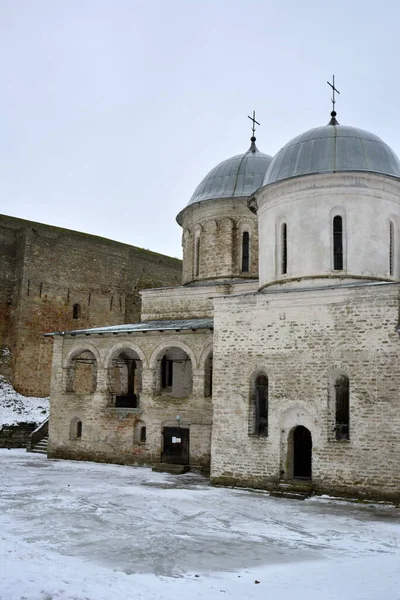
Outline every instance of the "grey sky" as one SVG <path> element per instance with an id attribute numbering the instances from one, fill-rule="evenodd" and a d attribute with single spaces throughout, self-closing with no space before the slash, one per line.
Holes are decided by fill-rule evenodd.
<path id="1" fill-rule="evenodd" d="M 361 127 L 379 135 L 400 155 L 399 108 L 400 3 L 395 0 L 338 0 L 334 2 L 319 0 L 45 0 L 0 0 L 0 209 L 2 213 L 96 234 L 175 256 L 181 256 L 180 231 L 174 217 L 189 200 L 194 188 L 215 164 L 248 148 L 251 122 L 246 118 L 254 108 L 262 125 L 256 136 L 260 151 L 273 154 L 291 138 L 309 128 L 327 123 L 331 106 L 327 81 L 334 71 L 339 94 L 337 106 L 339 123 Z"/>

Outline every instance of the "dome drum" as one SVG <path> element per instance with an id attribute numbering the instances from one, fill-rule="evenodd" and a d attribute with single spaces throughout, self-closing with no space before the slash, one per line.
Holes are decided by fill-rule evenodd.
<path id="1" fill-rule="evenodd" d="M 259 253 L 260 287 L 282 284 L 298 287 L 322 284 L 322 280 L 354 280 L 358 279 L 387 281 L 400 279 L 400 248 L 399 244 L 400 224 L 400 180 L 371 173 L 354 173 L 344 172 L 320 174 L 316 177 L 311 175 L 282 181 L 272 186 L 265 186 L 256 196 L 259 234 L 260 238 Z M 286 267 L 283 272 L 281 265 L 283 253 Z M 282 224 L 285 224 L 285 240 L 282 239 Z"/>
<path id="2" fill-rule="evenodd" d="M 272 157 L 259 152 L 253 139 L 249 150 L 243 154 L 235 156 L 222 162 L 209 172 L 197 187 L 188 204 L 178 215 L 176 220 L 183 229 L 183 283 L 190 283 L 194 281 L 226 280 L 248 278 L 255 279 L 258 275 L 258 242 L 257 219 L 247 208 L 247 200 L 261 185 Z"/>

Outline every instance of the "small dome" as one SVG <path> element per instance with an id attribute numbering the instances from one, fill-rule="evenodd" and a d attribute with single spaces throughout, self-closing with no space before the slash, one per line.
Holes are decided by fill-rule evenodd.
<path id="1" fill-rule="evenodd" d="M 247 152 L 230 158 L 222 162 L 215 167 L 208 173 L 197 187 L 190 200 L 188 205 L 204 200 L 224 198 L 241 197 L 249 197 L 261 186 L 266 172 L 272 160 L 272 157 L 260 152 L 253 141 Z"/>
<path id="2" fill-rule="evenodd" d="M 400 162 L 393 150 L 377 136 L 366 131 L 353 127 L 339 125 L 334 118 L 330 124 L 310 130 L 294 138 L 281 149 L 274 157 L 265 176 L 263 186 L 294 177 L 312 174 L 342 172 L 354 172 L 361 171 L 381 174 L 400 178 Z"/>

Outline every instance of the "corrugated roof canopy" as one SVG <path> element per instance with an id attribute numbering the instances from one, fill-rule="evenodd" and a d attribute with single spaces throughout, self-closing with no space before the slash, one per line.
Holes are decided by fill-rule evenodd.
<path id="1" fill-rule="evenodd" d="M 204 318 L 202 319 L 172 320 L 158 321 L 149 321 L 144 323 L 128 324 L 95 328 L 74 330 L 62 332 L 55 332 L 43 334 L 46 336 L 61 336 L 68 335 L 75 336 L 79 335 L 106 334 L 132 333 L 136 332 L 157 331 L 164 331 L 168 330 L 175 331 L 182 330 L 209 329 L 213 329 L 213 318 Z"/>

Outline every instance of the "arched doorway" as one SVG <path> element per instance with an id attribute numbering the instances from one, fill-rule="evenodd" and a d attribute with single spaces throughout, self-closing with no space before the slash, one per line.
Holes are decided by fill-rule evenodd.
<path id="1" fill-rule="evenodd" d="M 303 426 L 297 426 L 293 433 L 293 478 L 300 478 L 311 479 L 312 469 L 312 439 L 310 431 Z"/>

